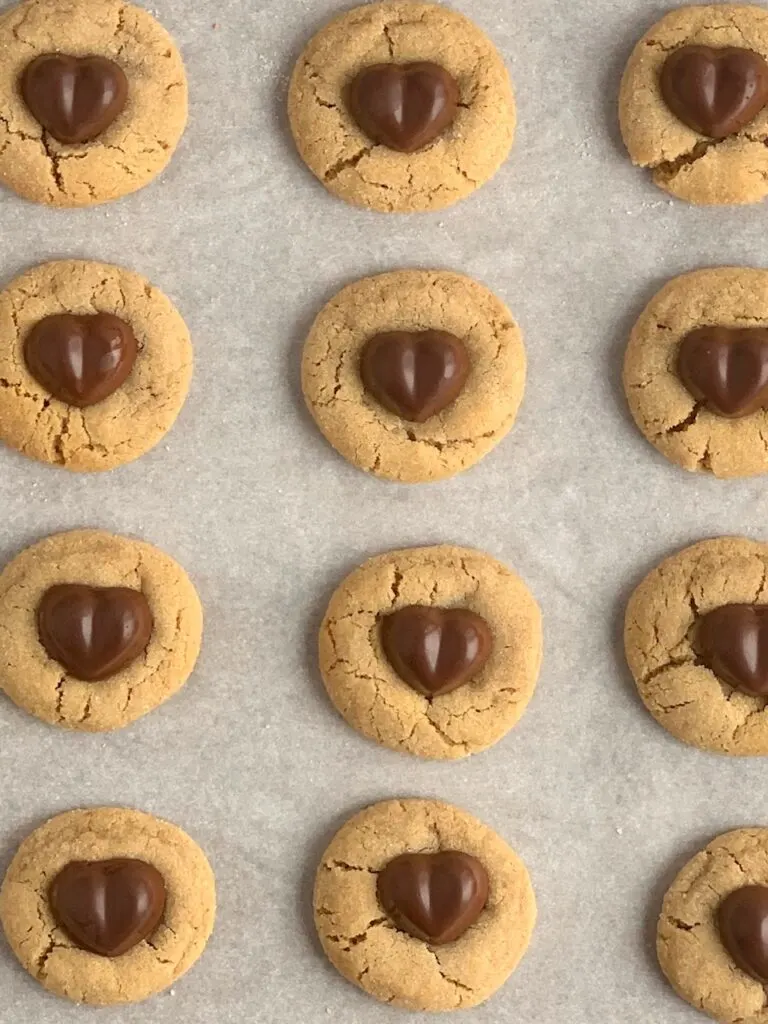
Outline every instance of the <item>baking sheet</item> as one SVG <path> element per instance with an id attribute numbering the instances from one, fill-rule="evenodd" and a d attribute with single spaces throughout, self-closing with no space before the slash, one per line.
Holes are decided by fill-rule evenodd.
<path id="1" fill-rule="evenodd" d="M 181 695 L 131 728 L 106 737 L 59 733 L 0 700 L 0 869 L 25 833 L 51 815 L 73 807 L 106 803 L 134 805 L 177 822 L 203 845 L 217 873 L 220 907 L 216 931 L 203 959 L 173 990 L 140 1006 L 98 1012 L 103 1024 L 319 1024 L 328 1020 L 351 1024 L 423 1019 L 378 1004 L 346 983 L 323 959 L 311 925 L 311 882 L 317 860 L 332 832 L 362 805 L 391 796 L 436 796 L 461 805 L 498 830 L 523 856 L 533 876 L 541 913 L 530 951 L 509 983 L 485 1006 L 460 1015 L 465 1024 L 536 1020 L 538 1024 L 691 1024 L 701 1018 L 666 987 L 654 960 L 652 934 L 662 892 L 684 860 L 717 833 L 736 826 L 768 823 L 764 763 L 700 754 L 675 742 L 643 711 L 623 661 L 620 636 L 624 603 L 633 586 L 660 558 L 690 542 L 721 533 L 768 537 L 766 480 L 724 483 L 688 475 L 664 461 L 636 432 L 623 401 L 618 374 L 627 332 L 645 302 L 668 277 L 705 264 L 768 264 L 768 207 L 700 211 L 669 200 L 627 161 L 616 128 L 615 106 L 620 72 L 637 38 L 666 8 L 653 0 L 456 0 L 455 4 L 488 32 L 509 61 L 518 94 L 520 126 L 513 157 L 494 181 L 459 206 L 437 214 L 395 218 L 355 210 L 326 194 L 295 157 L 283 114 L 288 73 L 305 40 L 339 8 L 332 0 L 160 0 L 153 9 L 182 45 L 192 88 L 191 124 L 165 178 L 134 197 L 91 211 L 53 212 L 0 193 L 2 281 L 37 261 L 74 256 L 124 264 L 148 276 L 175 300 L 192 329 L 198 363 L 192 393 L 175 429 L 155 452 L 107 476 L 73 476 L 0 449 L 0 556 L 4 561 L 49 532 L 92 525 L 145 538 L 172 553 L 192 573 L 208 617 L 200 668 Z M 444 541 L 477 546 L 517 568 L 539 599 L 545 615 L 546 655 L 539 690 L 521 725 L 494 749 L 465 762 L 431 764 L 381 749 L 351 731 L 327 702 L 315 666 L 315 634 L 328 596 L 341 577 L 368 556 L 394 547 Z M 369 479 L 334 455 L 302 408 L 298 367 L 302 340 L 315 312 L 338 288 L 362 275 L 402 267 L 445 267 L 476 276 L 506 300 L 525 331 L 531 375 L 515 432 L 479 466 L 452 481 L 417 488 Z M 0 947 L 1 1024 L 69 1024 L 94 1014 L 48 995 L 23 972 L 3 943 Z"/>

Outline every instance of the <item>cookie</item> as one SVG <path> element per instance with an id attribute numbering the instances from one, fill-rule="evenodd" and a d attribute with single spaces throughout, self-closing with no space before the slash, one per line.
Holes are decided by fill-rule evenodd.
<path id="1" fill-rule="evenodd" d="M 768 308 L 768 271 L 748 268 L 711 268 L 683 275 L 669 282 L 651 301 L 633 329 L 625 359 L 623 381 L 632 414 L 644 436 L 669 459 L 689 471 L 710 473 L 720 478 L 745 477 L 768 471 Z"/>
<path id="2" fill-rule="evenodd" d="M 27 0 L 0 17 L 0 180 L 26 199 L 59 207 L 79 207 L 108 202 L 144 187 L 167 166 L 184 130 L 187 118 L 187 83 L 182 59 L 170 35 L 147 11 L 119 0 Z"/>
<path id="3" fill-rule="evenodd" d="M 54 535 L 21 552 L 0 574 L 0 686 L 17 705 L 50 724 L 91 732 L 109 731 L 124 727 L 160 705 L 182 687 L 193 670 L 201 645 L 202 611 L 197 593 L 184 570 L 171 558 L 151 545 L 95 530 L 82 530 Z M 133 635 L 143 633 L 142 641 L 136 646 Z"/>
<path id="4" fill-rule="evenodd" d="M 486 1000 L 509 978 L 528 947 L 536 916 L 535 898 L 525 864 L 497 834 L 466 812 L 440 801 L 411 799 L 378 803 L 353 816 L 334 837 L 318 866 L 314 894 L 315 925 L 325 953 L 342 975 L 379 1000 L 413 1011 L 445 1011 L 472 1007 Z M 461 933 L 457 939 L 445 934 L 435 937 L 438 929 L 452 927 Z M 485 878 L 485 893 L 478 884 L 477 875 Z M 410 933 L 424 929 L 423 939 Z"/>
<path id="5" fill-rule="evenodd" d="M 101 1006 L 141 1001 L 173 984 L 194 964 L 203 951 L 213 927 L 216 903 L 214 876 L 204 853 L 184 831 L 147 813 L 121 808 L 106 807 L 60 813 L 24 839 L 9 867 L 0 890 L 0 920 L 12 950 L 24 968 L 48 990 L 79 1003 Z M 128 935 L 131 929 L 147 933 L 121 953 L 98 954 L 83 946 L 97 934 L 113 944 L 120 933 L 126 936 L 123 946 L 137 935 Z M 160 890 L 148 896 L 145 878 L 152 873 Z M 147 909 L 154 910 L 155 925 L 147 931 Z M 79 875 L 74 884 L 67 876 L 75 864 Z"/>
<path id="6" fill-rule="evenodd" d="M 542 659 L 542 630 L 540 609 L 524 582 L 513 571 L 482 552 L 446 545 L 390 552 L 368 560 L 343 581 L 330 600 L 319 634 L 319 665 L 326 689 L 335 707 L 354 729 L 386 747 L 433 759 L 456 759 L 484 750 L 499 741 L 519 721 L 533 695 Z M 398 632 L 386 636 L 391 623 Z"/>
<path id="7" fill-rule="evenodd" d="M 705 750 L 734 755 L 768 755 L 768 544 L 737 538 L 723 538 L 699 543 L 665 560 L 644 579 L 632 596 L 626 612 L 625 641 L 627 660 L 645 705 L 660 724 L 680 740 Z"/>
<path id="8" fill-rule="evenodd" d="M 185 400 L 192 375 L 192 349 L 188 329 L 170 300 L 147 280 L 128 270 L 95 262 L 68 260 L 47 263 L 27 271 L 0 292 L 0 440 L 30 457 L 75 471 L 105 471 L 134 460 L 156 445 L 173 425 Z"/>
<path id="9" fill-rule="evenodd" d="M 768 193 L 768 65 L 768 11 L 758 6 L 720 4 L 686 6 L 671 12 L 651 28 L 635 48 L 623 78 L 620 96 L 620 124 L 625 143 L 634 164 L 650 169 L 655 183 L 672 195 L 695 204 L 743 204 L 761 201 Z"/>
<path id="10" fill-rule="evenodd" d="M 657 951 L 662 970 L 676 991 L 682 998 L 724 1024 L 762 1024 L 766 1020 L 765 991 L 768 949 L 765 944 L 768 920 L 768 828 L 746 828 L 727 833 L 714 840 L 682 869 L 665 896 L 657 932 Z"/>
<path id="11" fill-rule="evenodd" d="M 306 403 L 322 433 L 334 448 L 356 466 L 379 477 L 403 483 L 427 482 L 451 477 L 473 465 L 497 445 L 514 424 L 525 386 L 526 358 L 521 332 L 505 305 L 485 287 L 466 277 L 451 272 L 410 270 L 388 273 L 364 279 L 344 288 L 321 311 L 311 329 L 303 351 L 302 384 Z M 463 382 L 455 395 L 451 391 L 466 363 Z"/>
<path id="12" fill-rule="evenodd" d="M 466 17 L 435 4 L 391 0 L 358 7 L 334 19 L 311 40 L 296 64 L 289 88 L 288 109 L 293 136 L 303 161 L 328 190 L 348 202 L 383 212 L 434 211 L 457 202 L 488 181 L 505 161 L 514 139 L 516 112 L 511 83 L 502 58 L 488 38 Z"/>

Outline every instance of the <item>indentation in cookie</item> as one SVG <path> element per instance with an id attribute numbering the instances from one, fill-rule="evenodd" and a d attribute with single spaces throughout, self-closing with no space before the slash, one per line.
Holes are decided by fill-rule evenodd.
<path id="1" fill-rule="evenodd" d="M 768 696 L 768 607 L 744 604 L 729 604 L 715 609 L 702 617 L 698 627 L 698 640 L 705 662 L 721 679 L 740 690 L 754 696 Z"/>
<path id="2" fill-rule="evenodd" d="M 458 851 L 443 851 L 432 854 L 404 854 L 389 862 L 380 873 L 377 880 L 377 894 L 381 905 L 398 929 L 432 945 L 445 945 L 458 939 L 477 921 L 486 905 L 489 889 L 488 875 L 483 865 L 476 857 Z"/>
<path id="3" fill-rule="evenodd" d="M 70 405 L 82 408 L 97 404 L 111 395 L 126 381 L 134 366 L 138 353 L 138 342 L 130 325 L 113 314 L 99 313 L 87 315 L 56 314 L 44 318 L 33 327 L 25 341 L 24 356 L 27 367 L 35 379 L 54 397 Z"/>
<path id="4" fill-rule="evenodd" d="M 376 64 L 363 69 L 353 79 L 348 89 L 348 105 L 355 120 L 363 132 L 374 141 L 396 151 L 411 153 L 426 147 L 443 133 L 452 123 L 457 113 L 460 96 L 458 84 L 451 74 L 439 64 L 427 61 L 399 65 L 392 63 Z"/>
<path id="5" fill-rule="evenodd" d="M 487 622 L 480 616 L 466 609 L 457 608 L 447 609 L 414 605 L 402 608 L 384 617 L 381 622 L 381 641 L 385 654 L 399 676 L 414 689 L 425 696 L 434 697 L 449 693 L 467 683 L 481 672 L 493 651 L 493 635 Z"/>
<path id="6" fill-rule="evenodd" d="M 49 890 L 49 901 L 55 919 L 80 948 L 101 956 L 113 958 L 121 956 L 152 934 L 162 919 L 166 901 L 166 890 L 163 876 L 153 865 L 138 859 L 119 858 L 96 862 L 77 861 L 67 864 L 54 879 Z"/>
<path id="7" fill-rule="evenodd" d="M 732 892 L 722 901 L 718 909 L 718 920 L 721 939 L 733 960 L 744 971 L 759 981 L 768 984 L 768 887 L 761 885 L 746 885 Z"/>
<path id="8" fill-rule="evenodd" d="M 420 332 L 393 331 L 376 334 L 366 343 L 361 355 L 361 375 L 365 388 L 382 406 L 404 419 L 422 424 L 452 404 L 461 392 L 468 378 L 471 367 L 466 348 L 459 338 L 443 330 L 428 330 Z"/>
<path id="9" fill-rule="evenodd" d="M 761 55 L 745 48 L 729 47 L 719 49 L 697 45 L 687 45 L 673 51 L 664 63 L 661 74 L 661 91 L 667 105 L 679 120 L 701 134 L 713 139 L 722 139 L 739 131 L 751 123 L 768 102 L 768 65 Z"/>
<path id="10" fill-rule="evenodd" d="M 678 352 L 677 368 L 681 379 L 693 396 L 719 415 L 731 418 L 738 418 L 750 415 L 768 406 L 768 328 L 733 329 L 719 326 L 707 326 L 695 329 L 685 336 Z"/>
<path id="11" fill-rule="evenodd" d="M 51 658 L 58 662 L 75 678 L 85 681 L 102 681 L 115 675 L 138 658 L 147 647 L 153 630 L 153 616 L 147 600 L 140 591 L 124 587 L 99 588 L 76 584 L 59 584 L 46 590 L 38 607 L 37 616 L 40 641 Z"/>
<path id="12" fill-rule="evenodd" d="M 127 102 L 129 90 L 128 79 L 120 66 L 108 58 L 101 56 L 77 57 L 56 53 L 38 55 L 25 69 L 20 82 L 21 92 L 28 109 L 45 130 L 58 141 L 67 144 L 82 144 L 92 141 L 102 135 L 121 113 Z"/>

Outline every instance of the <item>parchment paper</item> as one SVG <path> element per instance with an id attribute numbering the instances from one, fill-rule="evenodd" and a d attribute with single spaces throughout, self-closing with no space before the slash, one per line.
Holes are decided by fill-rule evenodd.
<path id="1" fill-rule="evenodd" d="M 624 604 L 633 586 L 661 558 L 688 543 L 721 533 L 768 538 L 768 479 L 726 483 L 687 475 L 658 456 L 631 424 L 618 381 L 626 335 L 645 302 L 669 276 L 707 264 L 768 264 L 768 207 L 698 210 L 668 199 L 625 157 L 614 110 L 621 71 L 636 40 L 666 8 L 655 0 L 455 0 L 487 32 L 509 61 L 519 100 L 520 128 L 512 158 L 493 182 L 464 203 L 436 215 L 386 216 L 354 210 L 324 192 L 294 154 L 283 111 L 288 73 L 305 40 L 339 8 L 330 0 L 158 0 L 155 12 L 179 41 L 188 65 L 192 94 L 191 126 L 166 176 L 134 197 L 92 211 L 52 211 L 0 194 L 1 281 L 44 259 L 73 256 L 120 263 L 147 275 L 175 300 L 193 331 L 197 364 L 192 394 L 175 429 L 155 452 L 106 476 L 74 476 L 0 449 L 0 557 L 4 561 L 49 532 L 92 525 L 145 538 L 181 560 L 199 587 L 207 616 L 203 657 L 184 692 L 130 729 L 106 737 L 57 732 L 0 699 L 0 869 L 28 830 L 65 808 L 106 803 L 134 805 L 181 824 L 206 849 L 217 874 L 220 903 L 216 932 L 202 960 L 173 990 L 140 1006 L 96 1013 L 48 996 L 0 943 L 0 1023 L 67 1024 L 92 1018 L 107 1024 L 368 1024 L 427 1019 L 383 1007 L 345 983 L 323 959 L 311 925 L 311 884 L 316 862 L 332 832 L 360 806 L 389 796 L 433 795 L 463 806 L 497 829 L 528 862 L 541 914 L 530 952 L 508 985 L 486 1006 L 459 1016 L 467 1024 L 691 1024 L 700 1018 L 666 986 L 655 963 L 653 935 L 662 892 L 684 860 L 722 830 L 768 822 L 766 764 L 697 753 L 673 740 L 643 710 L 623 661 L 620 636 Z M 494 749 L 465 762 L 432 764 L 386 751 L 360 738 L 333 712 L 316 671 L 315 635 L 328 596 L 341 577 L 368 556 L 394 547 L 444 541 L 477 546 L 517 568 L 540 601 L 545 615 L 546 655 L 538 692 L 520 726 Z M 523 410 L 514 433 L 478 467 L 448 483 L 407 488 L 370 479 L 334 455 L 304 411 L 297 377 L 301 345 L 315 312 L 340 286 L 362 275 L 400 267 L 448 267 L 478 277 L 506 300 L 525 331 L 531 371 Z"/>

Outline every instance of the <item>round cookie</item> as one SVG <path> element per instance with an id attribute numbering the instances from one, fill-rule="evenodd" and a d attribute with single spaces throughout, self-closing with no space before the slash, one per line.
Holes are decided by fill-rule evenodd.
<path id="1" fill-rule="evenodd" d="M 542 658 L 542 630 L 540 609 L 524 582 L 513 571 L 480 551 L 444 545 L 395 551 L 370 559 L 344 580 L 332 597 L 319 633 L 319 665 L 329 697 L 347 722 L 364 735 L 390 748 L 434 759 L 456 759 L 484 750 L 499 741 L 521 718 L 534 692 Z M 450 692 L 428 698 L 400 678 L 382 647 L 381 620 L 392 612 L 412 606 L 465 609 L 482 617 L 491 628 L 493 647 L 489 660 L 469 682 Z"/>
<path id="2" fill-rule="evenodd" d="M 670 460 L 690 471 L 711 473 L 720 478 L 744 477 L 768 471 L 768 412 L 764 408 L 736 420 L 717 413 L 688 390 L 678 373 L 677 364 L 682 341 L 692 330 L 707 326 L 744 329 L 768 328 L 768 271 L 748 268 L 711 268 L 683 275 L 669 282 L 651 301 L 633 329 L 625 357 L 623 380 L 632 415 L 645 437 Z"/>
<path id="3" fill-rule="evenodd" d="M 134 460 L 156 445 L 173 425 L 187 396 L 192 373 L 192 348 L 188 329 L 175 307 L 163 293 L 139 275 L 118 267 L 87 261 L 65 260 L 46 263 L 27 271 L 0 292 L 0 440 L 35 459 L 77 471 L 105 471 Z M 130 326 L 138 343 L 138 354 L 130 375 L 115 392 L 96 404 L 81 409 L 52 396 L 30 372 L 24 354 L 28 334 L 42 319 L 59 314 L 90 315 L 98 313 L 114 314 Z"/>
<path id="4" fill-rule="evenodd" d="M 506 159 L 513 141 L 516 119 L 515 103 L 509 76 L 501 56 L 487 37 L 466 17 L 439 5 L 405 0 L 390 0 L 354 8 L 332 21 L 311 40 L 297 62 L 290 84 L 288 110 L 293 135 L 302 159 L 330 192 L 351 203 L 384 212 L 409 212 L 441 209 L 462 199 L 491 178 Z M 377 143 L 362 131 L 347 108 L 348 86 L 360 71 L 374 65 L 406 65 L 423 62 L 435 63 L 452 75 L 460 92 L 455 120 L 429 146 L 407 154 Z"/>
<path id="5" fill-rule="evenodd" d="M 465 276 L 445 271 L 406 270 L 366 278 L 344 288 L 318 313 L 303 350 L 302 383 L 306 403 L 324 436 L 336 450 L 356 466 L 379 477 L 403 483 L 427 482 L 454 476 L 479 461 L 508 433 L 515 421 L 525 388 L 526 358 L 522 334 L 505 305 L 485 287 Z M 445 331 L 459 338 L 465 346 L 470 365 L 469 375 L 458 397 L 442 411 L 423 422 L 411 422 L 388 410 L 365 389 L 360 371 L 361 355 L 368 339 L 383 332 L 422 332 Z"/>
<path id="6" fill-rule="evenodd" d="M 61 813 L 30 834 L 20 846 L 9 867 L 0 890 L 0 919 L 10 946 L 24 968 L 48 990 L 79 1003 L 102 1006 L 140 1001 L 170 986 L 192 966 L 203 951 L 213 927 L 216 901 L 214 876 L 203 851 L 181 829 L 146 813 L 128 809 L 107 807 Z M 49 900 L 50 883 L 68 863 L 80 861 L 103 861 L 118 858 L 139 859 L 156 868 L 164 879 L 166 894 L 165 912 L 158 927 L 143 941 L 119 957 L 107 958 L 80 948 L 55 920 Z"/>
<path id="7" fill-rule="evenodd" d="M 119 0 L 26 0 L 0 18 L 0 180 L 26 199 L 61 207 L 81 207 L 106 202 L 138 190 L 155 178 L 168 164 L 184 130 L 187 118 L 187 83 L 181 56 L 167 31 L 145 10 Z M 95 57 L 111 59 L 124 73 L 128 82 L 127 101 L 121 113 L 94 140 L 75 145 L 60 142 L 36 120 L 23 98 L 20 84 L 26 68 L 33 60 L 53 52 L 76 58 Z"/>
<path id="8" fill-rule="evenodd" d="M 728 604 L 768 606 L 768 545 L 745 539 L 730 537 L 700 542 L 665 560 L 645 578 L 632 595 L 625 615 L 625 652 L 642 700 L 655 719 L 674 736 L 701 749 L 734 755 L 768 755 L 768 697 L 746 693 L 715 673 L 704 658 L 700 636 L 703 616 Z"/>
<path id="9" fill-rule="evenodd" d="M 171 557 L 145 543 L 94 530 L 81 530 L 50 536 L 22 552 L 0 574 L 0 686 L 18 706 L 50 724 L 91 732 L 109 731 L 124 727 L 160 705 L 182 687 L 192 671 L 200 649 L 202 630 L 202 610 L 196 591 L 184 570 Z M 61 663 L 52 659 L 41 643 L 38 625 L 38 609 L 42 596 L 54 585 L 75 583 L 93 587 L 123 587 L 142 592 L 150 607 L 153 623 L 149 644 L 141 655 L 116 674 L 99 682 L 86 682 L 68 673 Z"/>
<path id="10" fill-rule="evenodd" d="M 446 1011 L 475 1006 L 489 998 L 509 977 L 526 951 L 536 919 L 535 899 L 527 869 L 515 852 L 492 830 L 462 810 L 440 801 L 410 799 L 381 802 L 358 813 L 341 828 L 324 854 L 317 871 L 314 894 L 315 923 L 324 952 L 342 975 L 381 1001 L 413 1011 Z M 407 853 L 432 853 L 457 850 L 479 859 L 490 879 L 488 902 L 476 922 L 454 942 L 435 947 L 396 928 L 377 898 L 377 877 L 392 859 Z"/>
<path id="11" fill-rule="evenodd" d="M 622 134 L 633 163 L 650 169 L 655 183 L 670 194 L 694 204 L 742 204 L 760 201 L 768 194 L 768 107 L 764 108 L 744 127 L 719 139 L 705 136 L 678 118 L 666 104 L 661 90 L 661 72 L 670 54 L 685 46 L 702 46 L 719 50 L 730 47 L 750 50 L 768 59 L 768 11 L 759 6 L 726 4 L 692 5 L 672 11 L 651 28 L 635 48 L 622 80 L 619 109 Z"/>
<path id="12" fill-rule="evenodd" d="M 723 900 L 734 891 L 749 885 L 768 886 L 768 828 L 746 828 L 727 833 L 714 840 L 682 869 L 665 896 L 657 932 L 657 953 L 662 970 L 677 993 L 689 1003 L 723 1024 L 765 1024 L 768 1019 L 764 985 L 738 967 L 723 944 L 718 925 L 718 910 Z"/>

